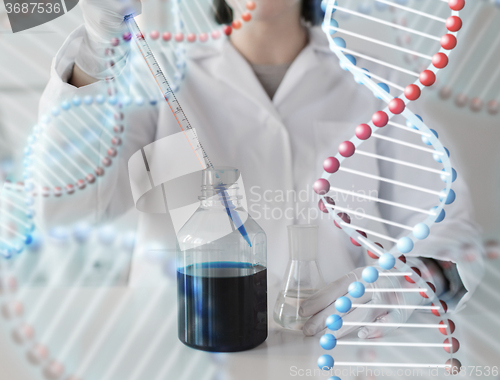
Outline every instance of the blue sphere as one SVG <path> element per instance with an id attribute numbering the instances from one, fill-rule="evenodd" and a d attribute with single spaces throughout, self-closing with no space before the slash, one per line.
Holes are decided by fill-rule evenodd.
<path id="1" fill-rule="evenodd" d="M 131 104 L 132 102 L 132 98 L 129 96 L 125 96 L 123 99 L 123 104 L 127 106 Z"/>
<path id="2" fill-rule="evenodd" d="M 365 286 L 360 282 L 356 281 L 356 282 L 351 283 L 348 288 L 348 291 L 350 295 L 354 298 L 359 298 L 365 294 Z"/>
<path id="3" fill-rule="evenodd" d="M 404 254 L 411 252 L 414 246 L 414 244 L 412 240 L 408 237 L 403 237 L 399 239 L 396 246 L 399 251 Z"/>
<path id="4" fill-rule="evenodd" d="M 334 359 L 329 355 L 326 354 L 319 357 L 317 362 L 318 366 L 321 370 L 330 370 L 334 365 Z"/>
<path id="5" fill-rule="evenodd" d="M 135 103 L 140 106 L 142 106 L 144 103 L 144 98 L 140 96 L 136 98 Z"/>
<path id="6" fill-rule="evenodd" d="M 28 245 L 32 243 L 33 241 L 33 239 L 31 235 L 26 235 L 25 238 L 25 244 Z"/>
<path id="7" fill-rule="evenodd" d="M 432 145 L 432 143 L 429 137 L 424 135 L 423 134 L 421 138 L 423 143 L 427 145 Z M 434 134 L 436 138 L 438 138 L 438 134 L 435 130 L 431 129 L 429 130 Z"/>
<path id="8" fill-rule="evenodd" d="M 340 37 L 336 37 L 332 39 L 335 44 L 336 45 L 341 48 L 346 48 L 346 43 L 344 39 Z"/>
<path id="9" fill-rule="evenodd" d="M 451 176 L 450 175 L 446 175 L 446 169 L 442 169 L 442 171 L 441 178 L 443 182 L 448 183 L 450 182 L 450 177 L 451 177 L 451 182 L 454 182 L 457 178 L 457 174 L 456 170 L 452 168 L 452 171 Z"/>
<path id="10" fill-rule="evenodd" d="M 72 104 L 75 106 L 80 106 L 81 104 L 81 98 L 79 97 L 74 97 L 72 100 Z"/>
<path id="11" fill-rule="evenodd" d="M 66 101 L 63 101 L 61 105 L 61 107 L 62 109 L 67 111 L 68 110 L 72 107 L 71 106 L 70 102 Z"/>
<path id="12" fill-rule="evenodd" d="M 57 107 L 53 107 L 51 111 L 52 115 L 54 116 L 58 116 L 60 113 L 60 109 Z"/>
<path id="13" fill-rule="evenodd" d="M 443 156 L 445 155 L 438 154 L 438 152 L 434 153 L 433 156 L 434 160 L 439 163 L 442 163 L 445 159 L 450 156 L 449 150 L 446 148 L 444 148 L 445 152 L 447 156 L 448 157 Z"/>
<path id="14" fill-rule="evenodd" d="M 446 215 L 444 210 L 441 210 L 440 214 L 437 216 L 435 222 L 438 223 L 439 223 L 445 219 L 445 215 Z M 431 208 L 431 211 L 433 211 L 437 210 L 437 206 L 433 206 L 435 207 Z"/>
<path id="15" fill-rule="evenodd" d="M 351 308 L 352 304 L 350 299 L 344 296 L 339 298 L 335 301 L 335 307 L 337 311 L 341 313 L 345 313 L 349 311 Z"/>
<path id="16" fill-rule="evenodd" d="M 388 93 L 390 94 L 390 89 L 388 85 L 384 83 L 378 83 L 377 85 L 383 90 Z M 382 99 L 379 95 L 375 94 L 376 98 L 381 99 Z"/>
<path id="17" fill-rule="evenodd" d="M 371 12 L 371 6 L 368 4 L 360 4 L 358 7 L 358 11 L 363 14 L 370 14 Z"/>
<path id="18" fill-rule="evenodd" d="M 413 227 L 413 233 L 414 237 L 420 240 L 426 239 L 429 236 L 430 230 L 426 223 L 419 223 Z"/>
<path id="19" fill-rule="evenodd" d="M 84 97 L 84 103 L 87 105 L 91 105 L 93 102 L 94 101 L 92 96 L 88 95 Z"/>
<path id="20" fill-rule="evenodd" d="M 337 341 L 335 337 L 331 334 L 324 334 L 320 339 L 320 345 L 323 349 L 328 350 L 335 348 Z"/>
<path id="21" fill-rule="evenodd" d="M 328 380 L 342 380 L 340 378 L 336 376 L 333 376 L 327 379 Z"/>
<path id="22" fill-rule="evenodd" d="M 151 106 L 152 105 L 153 106 L 157 104 L 157 99 L 151 98 L 149 102 Z"/>
<path id="23" fill-rule="evenodd" d="M 378 280 L 379 274 L 378 270 L 374 267 L 369 266 L 371 267 L 366 267 L 362 272 L 362 277 L 365 282 L 369 283 L 373 283 Z"/>
<path id="24" fill-rule="evenodd" d="M 45 115 L 41 117 L 41 123 L 44 124 L 48 124 L 50 121 L 51 120 L 49 116 L 47 115 Z"/>
<path id="25" fill-rule="evenodd" d="M 118 100 L 116 96 L 110 96 L 108 99 L 108 103 L 111 105 L 116 105 L 118 102 Z"/>
<path id="26" fill-rule="evenodd" d="M 385 252 L 387 253 L 382 254 L 379 259 L 378 262 L 381 268 L 387 270 L 389 270 L 393 268 L 396 262 L 394 257 L 392 254 Z"/>
<path id="27" fill-rule="evenodd" d="M 95 99 L 95 102 L 98 104 L 103 104 L 105 100 L 104 96 L 102 95 L 97 95 Z"/>
<path id="28" fill-rule="evenodd" d="M 74 227 L 73 236 L 75 240 L 79 243 L 83 243 L 87 241 L 90 236 L 92 229 L 90 225 L 83 223 Z"/>
<path id="29" fill-rule="evenodd" d="M 326 319 L 326 325 L 330 330 L 335 331 L 339 330 L 342 326 L 343 325 L 343 321 L 341 317 L 339 315 L 333 314 Z"/>
<path id="30" fill-rule="evenodd" d="M 328 30 L 329 34 L 332 35 L 336 33 L 338 31 L 334 28 L 339 28 L 339 24 L 338 23 L 335 19 L 331 19 L 330 22 L 330 26 Z"/>
<path id="31" fill-rule="evenodd" d="M 349 54 L 346 54 L 345 56 L 350 63 L 355 66 L 356 66 L 357 61 L 356 61 L 355 57 Z M 340 64 L 341 68 L 347 71 L 348 70 L 348 66 L 341 61 L 340 60 Z"/>
<path id="32" fill-rule="evenodd" d="M 406 123 L 407 127 L 410 128 L 417 130 L 418 128 L 408 120 Z M 423 121 L 422 117 L 417 114 L 414 115 L 419 119 L 419 120 L 423 122 Z"/>
<path id="33" fill-rule="evenodd" d="M 326 10 L 328 2 L 327 0 L 322 0 L 321 3 L 321 10 L 324 12 L 326 12 Z"/>
<path id="34" fill-rule="evenodd" d="M 456 198 L 456 196 L 455 192 L 451 189 L 450 189 L 445 201 L 445 204 L 448 205 L 454 202 Z M 443 201 L 446 195 L 446 189 L 443 189 L 441 192 L 439 197 L 440 201 Z"/>

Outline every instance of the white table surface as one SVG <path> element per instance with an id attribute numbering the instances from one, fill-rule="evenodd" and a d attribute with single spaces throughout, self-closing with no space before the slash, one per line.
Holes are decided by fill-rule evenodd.
<path id="1" fill-rule="evenodd" d="M 86 360 L 88 365 L 81 380 L 159 380 L 170 379 L 199 380 L 228 379 L 247 380 L 254 379 L 329 378 L 327 374 L 317 372 L 316 359 L 325 352 L 319 345 L 319 336 L 305 338 L 301 332 L 288 331 L 278 327 L 272 319 L 272 311 L 279 287 L 278 279 L 271 279 L 269 291 L 269 313 L 270 327 L 267 341 L 255 349 L 239 353 L 215 354 L 194 350 L 183 345 L 177 338 L 176 309 L 176 283 L 172 280 L 166 280 L 163 289 L 148 288 L 132 289 L 123 287 L 103 288 L 58 288 L 51 290 L 40 288 L 28 288 L 25 293 L 26 318 L 30 319 L 30 308 L 34 309 L 41 296 L 45 297 L 44 306 L 35 319 L 36 339 L 48 338 L 50 351 L 56 357 L 63 355 L 68 375 Z M 487 261 L 487 272 L 483 283 L 465 309 L 450 318 L 458 325 L 454 335 L 462 345 L 456 356 L 473 374 L 458 378 L 500 378 L 499 376 L 479 376 L 471 366 L 500 366 L 500 296 L 498 292 L 500 285 L 500 259 Z M 329 352 L 336 361 L 355 362 L 444 363 L 449 357 L 442 348 L 405 348 L 350 346 L 338 346 Z M 11 330 L 20 322 L 8 322 L 3 317 L 0 321 L 0 380 L 30 380 L 43 378 L 41 367 L 31 365 L 26 359 L 26 348 L 15 344 L 10 336 Z M 434 329 L 420 330 L 405 328 L 377 341 L 386 342 L 421 342 L 442 343 L 444 336 Z M 402 378 L 433 378 L 423 372 L 414 376 L 370 376 L 353 368 L 353 372 L 340 375 L 341 379 Z M 431 315 L 415 314 L 410 322 L 436 323 L 440 320 Z M 113 318 L 113 312 L 117 317 L 110 323 L 109 334 L 102 337 L 107 322 Z M 83 317 L 96 298 L 88 320 L 82 322 Z M 74 342 L 65 355 L 61 353 L 70 339 Z M 100 336 L 103 344 L 96 349 L 95 343 Z M 54 319 L 66 308 L 59 321 Z M 72 334 L 79 329 L 81 333 L 72 338 Z M 349 367 L 336 367 L 349 372 Z M 437 379 L 444 378 L 442 371 Z M 354 335 L 349 340 L 358 340 Z M 4 304 L 4 295 L 0 300 Z"/>

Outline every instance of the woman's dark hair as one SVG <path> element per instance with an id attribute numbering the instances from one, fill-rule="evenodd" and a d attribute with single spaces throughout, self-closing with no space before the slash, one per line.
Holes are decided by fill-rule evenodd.
<path id="1" fill-rule="evenodd" d="M 302 7 L 301 12 L 303 20 L 313 25 L 317 25 L 321 23 L 323 16 L 321 9 L 321 0 L 302 0 Z M 225 0 L 214 0 L 215 16 L 215 20 L 220 24 L 230 24 L 233 20 L 233 11 L 228 5 Z"/>

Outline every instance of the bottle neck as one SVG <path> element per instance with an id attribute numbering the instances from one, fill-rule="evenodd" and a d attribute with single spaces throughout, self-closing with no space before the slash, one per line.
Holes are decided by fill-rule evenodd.
<path id="1" fill-rule="evenodd" d="M 207 209 L 220 208 L 224 209 L 228 207 L 235 208 L 241 207 L 241 202 L 242 196 L 238 192 L 238 188 L 236 184 L 232 184 L 234 185 L 228 187 L 224 185 L 219 186 L 203 185 L 201 186 L 202 190 L 199 198 L 200 202 L 200 206 Z"/>

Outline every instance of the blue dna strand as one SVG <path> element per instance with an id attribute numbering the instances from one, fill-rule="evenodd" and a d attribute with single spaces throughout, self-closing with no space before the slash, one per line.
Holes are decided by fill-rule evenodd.
<path id="1" fill-rule="evenodd" d="M 54 229 L 44 237 L 37 253 L 41 258 L 22 279 L 18 277 L 22 270 L 23 262 L 18 260 L 8 269 L 2 266 L 0 270 L 0 294 L 2 301 L 0 310 L 11 331 L 14 342 L 23 347 L 28 360 L 32 365 L 40 366 L 46 379 L 59 380 L 69 368 L 65 365 L 69 360 L 70 354 L 77 346 L 85 327 L 92 322 L 96 310 L 103 301 L 110 286 L 116 285 L 117 280 L 123 273 L 127 273 L 131 255 L 135 245 L 135 234 L 124 231 L 119 233 L 117 229 L 111 225 L 96 227 L 83 224 L 79 224 L 69 227 L 59 227 Z M 75 318 L 70 316 L 75 296 L 81 286 L 89 284 L 93 286 L 98 285 L 100 290 L 90 301 L 72 329 L 71 334 L 65 336 L 62 346 L 53 343 L 58 340 L 56 335 L 60 321 Z M 69 292 L 56 307 L 48 301 L 53 295 L 53 286 L 62 275 L 75 266 L 75 259 L 80 257 L 82 250 L 86 250 L 85 261 L 71 277 L 69 284 Z M 47 287 L 34 302 L 30 302 L 22 285 L 36 283 L 36 279 L 47 270 L 46 256 L 52 256 L 55 250 L 59 252 L 58 263 L 48 261 L 52 276 L 50 280 L 46 283 Z M 100 274 L 97 283 L 95 276 L 96 267 L 94 262 L 111 259 L 105 274 Z M 44 329 L 37 328 L 41 319 L 48 323 Z M 52 316 L 48 319 L 44 316 L 48 312 Z M 52 353 L 53 346 L 57 347 L 57 352 Z"/>
<path id="2" fill-rule="evenodd" d="M 0 257 L 9 259 L 19 254 L 24 250 L 26 246 L 32 243 L 33 239 L 32 235 L 35 228 L 33 221 L 34 214 L 32 198 L 26 196 L 23 184 L 6 182 L 0 190 Z"/>
<path id="3" fill-rule="evenodd" d="M 435 7 L 426 8 L 426 1 L 404 1 L 374 0 L 371 5 L 378 3 L 407 12 L 408 25 L 413 25 L 412 18 L 430 20 L 439 25 L 433 35 L 376 17 L 376 12 L 359 11 L 360 7 L 366 7 L 367 1 L 339 0 L 329 0 L 322 3 L 325 13 L 323 29 L 329 40 L 330 48 L 340 60 L 340 66 L 353 75 L 355 81 L 366 88 L 385 103 L 386 107 L 373 113 L 371 120 L 356 127 L 353 138 L 341 143 L 336 154 L 325 159 L 323 176 L 315 182 L 313 188 L 320 196 L 319 208 L 333 219 L 335 226 L 342 229 L 350 238 L 353 245 L 365 248 L 375 264 L 364 269 L 360 279 L 349 286 L 349 293 L 335 302 L 337 313 L 327 319 L 327 327 L 334 332 L 344 325 L 343 316 L 353 308 L 385 307 L 390 305 L 367 305 L 355 301 L 367 293 L 384 291 L 373 286 L 379 278 L 389 279 L 397 276 L 406 278 L 408 287 L 398 288 L 393 291 L 419 293 L 424 300 L 403 307 L 430 311 L 441 320 L 438 324 L 418 324 L 419 329 L 436 328 L 447 337 L 443 343 L 404 343 L 388 342 L 380 345 L 396 347 L 441 347 L 451 356 L 445 364 L 401 363 L 371 363 L 335 362 L 332 356 L 326 354 L 317 359 L 320 369 L 330 369 L 335 366 L 428 367 L 443 368 L 452 373 L 457 373 L 462 365 L 453 355 L 459 348 L 459 343 L 452 335 L 455 330 L 455 324 L 446 318 L 447 304 L 436 297 L 434 285 L 424 281 L 418 268 L 408 265 L 405 254 L 409 254 L 416 244 L 424 244 L 434 224 L 442 222 L 445 216 L 444 206 L 453 203 L 456 193 L 450 188 L 458 175 L 450 164 L 449 151 L 442 144 L 436 132 L 425 125 L 421 117 L 409 110 L 409 103 L 419 98 L 423 89 L 434 84 L 439 70 L 447 66 L 449 53 L 457 44 L 457 32 L 463 25 L 458 13 L 465 5 L 464 0 L 449 0 L 448 5 L 448 19 L 418 9 L 423 8 L 432 11 Z M 394 28 L 438 42 L 432 55 L 393 44 Z M 421 73 L 401 66 L 398 60 L 400 53 L 421 58 L 428 63 Z M 354 345 L 360 342 L 339 341 L 331 334 L 325 334 L 320 341 L 321 347 L 329 351 L 338 345 Z M 373 186 L 376 194 L 354 190 L 366 188 L 366 182 Z M 351 326 L 370 326 L 374 323 L 362 322 L 344 322 Z M 342 12 L 350 15 L 349 22 L 342 22 Z M 380 187 L 387 198 L 380 197 L 377 192 Z M 397 327 L 418 327 L 401 323 Z M 361 201 L 365 202 L 362 208 L 355 208 Z M 359 61 L 370 68 L 359 67 Z M 352 190 L 345 185 L 352 184 Z M 399 179 L 404 173 L 404 180 Z M 367 342 L 362 344 L 377 345 Z"/>

